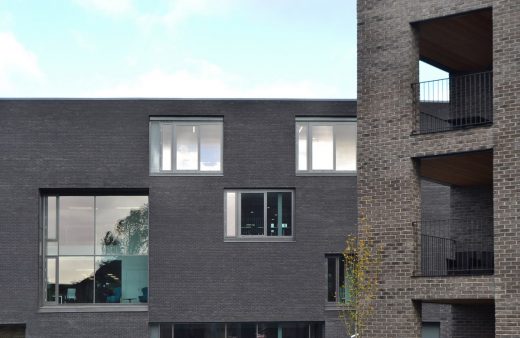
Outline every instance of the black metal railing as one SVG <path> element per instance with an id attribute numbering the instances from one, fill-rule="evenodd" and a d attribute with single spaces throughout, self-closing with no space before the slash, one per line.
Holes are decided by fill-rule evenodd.
<path id="1" fill-rule="evenodd" d="M 492 90 L 492 71 L 485 72 L 449 77 L 451 78 L 416 83 L 412 84 L 414 103 L 414 110 L 416 114 L 416 120 L 415 133 L 430 133 L 483 125 L 492 123 L 493 119 Z"/>
<path id="2" fill-rule="evenodd" d="M 429 221 L 424 220 L 415 224 L 420 231 L 418 238 L 420 250 L 419 261 L 419 276 L 448 276 L 471 275 L 486 275 L 493 274 L 494 268 L 493 233 L 493 220 L 489 218 L 481 218 L 479 219 L 456 219 Z"/>

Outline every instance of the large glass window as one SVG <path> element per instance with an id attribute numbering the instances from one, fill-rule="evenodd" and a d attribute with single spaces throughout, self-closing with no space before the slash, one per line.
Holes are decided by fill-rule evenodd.
<path id="1" fill-rule="evenodd" d="M 174 337 L 191 338 L 323 338 L 323 323 L 295 322 L 273 322 L 265 323 L 245 322 L 241 323 L 236 323 L 185 323 L 179 324 L 168 323 L 152 324 L 150 328 L 151 338 L 170 338 Z"/>
<path id="2" fill-rule="evenodd" d="M 157 174 L 173 175 L 178 174 L 222 174 L 223 125 L 222 118 L 162 118 L 152 118 L 150 122 L 150 173 Z"/>
<path id="3" fill-rule="evenodd" d="M 242 191 L 225 191 L 225 237 L 230 238 L 290 238 L 293 234 L 293 192 L 286 190 L 246 190 Z"/>
<path id="4" fill-rule="evenodd" d="M 356 173 L 356 139 L 357 135 L 356 122 L 352 120 L 339 118 L 335 119 L 324 119 L 326 120 L 301 118 L 296 120 L 296 164 L 298 173 Z"/>
<path id="5" fill-rule="evenodd" d="M 44 275 L 45 287 L 44 304 L 100 304 L 104 303 L 123 304 L 142 304 L 148 302 L 148 196 L 74 196 L 54 195 L 44 197 L 44 223 L 45 271 Z"/>

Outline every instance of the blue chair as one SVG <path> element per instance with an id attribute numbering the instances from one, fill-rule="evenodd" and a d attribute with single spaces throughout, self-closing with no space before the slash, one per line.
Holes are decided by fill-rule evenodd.
<path id="1" fill-rule="evenodd" d="M 141 289 L 142 291 L 143 296 L 139 296 L 139 301 L 142 303 L 147 303 L 148 301 L 148 287 L 145 287 Z"/>
<path id="2" fill-rule="evenodd" d="M 121 295 L 121 287 L 115 287 L 113 291 L 113 295 L 107 296 L 106 301 L 107 299 L 107 303 L 120 303 Z"/>

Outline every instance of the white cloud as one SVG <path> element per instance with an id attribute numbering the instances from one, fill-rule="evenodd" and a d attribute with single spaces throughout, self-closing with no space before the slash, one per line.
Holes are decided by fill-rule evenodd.
<path id="1" fill-rule="evenodd" d="M 77 3 L 86 9 L 98 11 L 109 15 L 116 16 L 126 14 L 133 12 L 134 8 L 132 0 L 76 0 L 76 4 Z"/>
<path id="2" fill-rule="evenodd" d="M 145 97 L 178 98 L 328 98 L 341 97 L 339 91 L 333 87 L 317 84 L 307 80 L 300 80 L 294 81 L 280 80 L 272 83 L 253 86 L 248 86 L 248 80 L 235 75 L 227 73 L 217 66 L 202 60 L 189 60 L 185 68 L 170 72 L 157 68 L 141 74 L 134 78 L 91 93 L 92 97 Z"/>
<path id="3" fill-rule="evenodd" d="M 37 57 L 23 46 L 15 37 L 11 32 L 0 32 L 0 46 L 2 46 L 2 51 L 0 54 L 0 88 L 4 93 L 12 91 L 15 87 L 15 83 L 19 80 L 36 81 L 43 79 L 43 74 L 38 64 Z"/>

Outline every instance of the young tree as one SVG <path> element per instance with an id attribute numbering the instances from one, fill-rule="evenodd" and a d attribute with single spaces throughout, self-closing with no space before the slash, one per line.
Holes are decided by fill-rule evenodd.
<path id="1" fill-rule="evenodd" d="M 344 323 L 347 333 L 351 337 L 362 338 L 368 321 L 370 320 L 374 310 L 374 303 L 378 290 L 380 269 L 381 265 L 381 246 L 375 242 L 374 232 L 364 216 L 361 216 L 358 231 L 358 236 L 348 235 L 346 242 L 346 247 L 343 253 L 345 261 L 345 265 L 346 290 L 344 299 L 342 301 L 342 307 L 340 316 Z"/>

